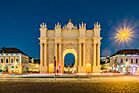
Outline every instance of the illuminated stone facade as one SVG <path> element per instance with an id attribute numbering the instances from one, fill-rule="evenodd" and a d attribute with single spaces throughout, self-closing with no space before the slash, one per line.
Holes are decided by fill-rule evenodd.
<path id="1" fill-rule="evenodd" d="M 40 43 L 40 72 L 42 73 L 46 72 L 47 73 L 53 73 L 54 71 L 54 55 L 56 58 L 56 69 L 58 69 L 60 73 L 64 73 L 64 58 L 67 53 L 72 53 L 75 57 L 75 62 L 74 67 L 76 71 L 76 73 L 99 73 L 100 71 L 100 46 L 101 42 L 99 41 L 101 40 L 100 33 L 100 29 L 101 31 L 100 25 L 98 22 L 94 24 L 94 28 L 90 30 L 86 30 L 86 24 L 82 22 L 83 23 L 79 24 L 79 27 L 74 26 L 70 19 L 69 22 L 63 27 L 62 28 L 60 23 L 55 24 L 54 30 L 48 30 L 47 25 L 44 23 L 43 22 L 40 26 L 40 39 L 39 37 Z"/>
<path id="2" fill-rule="evenodd" d="M 110 66 L 114 72 L 115 71 L 122 72 L 124 71 L 123 70 L 124 69 L 126 68 L 126 71 L 123 72 L 128 72 L 133 73 L 131 72 L 135 72 L 134 71 L 139 73 L 139 49 L 123 49 L 121 50 L 120 50 L 113 54 L 110 58 Z"/>
<path id="3" fill-rule="evenodd" d="M 28 68 L 29 58 L 29 56 L 28 56 L 18 49 L 16 48 L 4 48 L 0 50 L 0 69 L 4 71 L 2 72 L 11 73 L 20 73 L 27 72 Z"/>

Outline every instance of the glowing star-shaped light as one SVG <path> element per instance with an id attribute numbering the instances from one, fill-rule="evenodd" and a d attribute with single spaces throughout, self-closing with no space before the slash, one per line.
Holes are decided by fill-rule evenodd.
<path id="1" fill-rule="evenodd" d="M 125 42 L 126 43 L 130 41 L 132 40 L 130 39 L 132 39 L 134 35 L 133 36 L 134 32 L 133 34 L 133 29 L 129 27 L 122 27 L 118 29 L 117 28 L 117 33 L 115 34 L 115 38 L 118 43 L 124 43 Z"/>

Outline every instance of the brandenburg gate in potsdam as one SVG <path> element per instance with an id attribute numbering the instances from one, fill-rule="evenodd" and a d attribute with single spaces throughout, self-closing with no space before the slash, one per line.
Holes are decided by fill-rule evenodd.
<path id="1" fill-rule="evenodd" d="M 101 26 L 97 21 L 94 25 L 94 28 L 90 29 L 92 30 L 87 30 L 86 28 L 86 24 L 82 22 L 78 27 L 73 24 L 71 20 L 69 20 L 69 21 L 66 25 L 62 27 L 60 23 L 55 24 L 55 26 L 53 30 L 48 30 L 47 25 L 44 23 L 43 22 L 40 26 L 40 39 L 39 37 L 40 43 L 40 73 L 53 73 L 54 71 L 54 58 L 55 56 L 56 64 L 56 68 L 59 72 L 60 73 L 64 73 L 64 58 L 66 54 L 71 53 L 75 56 L 75 63 L 73 67 L 75 68 L 75 72 L 78 73 L 99 73 L 100 71 L 100 47 L 102 37 L 101 39 L 100 35 Z"/>

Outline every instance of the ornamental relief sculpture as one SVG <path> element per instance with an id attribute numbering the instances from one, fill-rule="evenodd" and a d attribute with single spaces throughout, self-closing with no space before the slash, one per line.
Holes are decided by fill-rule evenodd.
<path id="1" fill-rule="evenodd" d="M 70 44 L 62 44 L 63 51 L 65 51 L 67 49 L 75 49 L 77 52 L 78 48 L 78 45 L 77 44 L 73 44 L 69 43 Z"/>
<path id="2" fill-rule="evenodd" d="M 71 20 L 71 18 L 68 23 L 68 24 L 63 27 L 63 30 L 77 30 L 77 26 L 74 26 Z"/>

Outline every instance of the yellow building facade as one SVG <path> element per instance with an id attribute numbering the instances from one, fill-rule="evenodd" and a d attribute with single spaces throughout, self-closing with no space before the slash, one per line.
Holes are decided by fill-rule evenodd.
<path id="1" fill-rule="evenodd" d="M 26 72 L 27 72 L 28 69 L 29 57 L 21 51 L 19 49 L 15 48 L 4 48 L 0 50 L 0 69 L 3 70 L 3 73 L 16 73 L 20 74 Z"/>
<path id="2" fill-rule="evenodd" d="M 94 24 L 94 28 L 90 30 L 86 30 L 86 24 L 82 22 L 83 23 L 79 24 L 79 27 L 75 26 L 74 25 L 71 21 L 71 20 L 64 26 L 62 28 L 60 23 L 55 24 L 54 30 L 48 30 L 47 25 L 44 23 L 43 22 L 40 26 L 40 39 L 39 37 L 40 43 L 40 73 L 53 73 L 54 71 L 54 56 L 56 60 L 56 68 L 60 73 L 64 73 L 64 58 L 66 54 L 71 53 L 75 56 L 75 62 L 74 66 L 76 74 L 77 73 L 99 73 L 100 71 L 100 48 L 101 40 L 100 33 L 101 27 L 99 23 L 98 22 Z"/>

